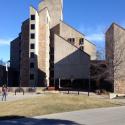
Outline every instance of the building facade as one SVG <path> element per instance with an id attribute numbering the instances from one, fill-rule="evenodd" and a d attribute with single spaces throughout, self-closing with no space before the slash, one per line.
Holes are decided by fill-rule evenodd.
<path id="1" fill-rule="evenodd" d="M 108 68 L 109 70 L 110 78 L 114 86 L 114 92 L 117 93 L 124 93 L 125 95 L 125 44 L 124 46 L 125 42 L 125 29 L 122 27 L 114 23 L 109 27 L 109 28 L 106 33 L 106 60 L 108 63 L 109 68 Z"/>
<path id="2" fill-rule="evenodd" d="M 39 5 L 38 10 L 31 6 L 30 5 L 30 10 L 29 19 L 23 22 L 21 32 L 17 38 L 11 42 L 11 53 L 10 64 L 11 68 L 19 72 L 19 82 L 18 86 L 28 87 L 41 86 L 54 86 L 55 81 L 58 79 L 88 79 L 90 74 L 90 60 L 96 60 L 96 46 L 86 39 L 84 34 L 81 33 L 63 21 L 63 0 L 43 0 Z"/>

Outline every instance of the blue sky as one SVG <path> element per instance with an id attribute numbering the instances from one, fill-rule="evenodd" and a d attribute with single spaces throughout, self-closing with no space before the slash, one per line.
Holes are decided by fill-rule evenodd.
<path id="1" fill-rule="evenodd" d="M 111 24 L 113 22 L 115 22 L 119 24 L 124 27 L 125 25 L 125 9 L 124 4 L 125 6 L 125 0 L 64 0 L 64 21 L 72 26 L 76 28 L 84 34 L 85 34 L 87 38 L 97 45 L 98 48 L 104 48 L 104 34 L 106 30 Z M 0 59 L 2 59 L 5 61 L 9 60 L 10 51 L 9 47 L 10 48 L 9 44 L 11 40 L 17 37 L 19 32 L 21 31 L 21 25 L 24 20 L 28 18 L 29 14 L 29 6 L 32 5 L 37 8 L 38 3 L 42 0 L 1 0 L 0 3 Z"/>

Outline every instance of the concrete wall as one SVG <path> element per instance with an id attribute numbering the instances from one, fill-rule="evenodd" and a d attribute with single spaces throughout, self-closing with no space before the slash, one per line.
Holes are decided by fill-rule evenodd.
<path id="1" fill-rule="evenodd" d="M 82 46 L 84 47 L 84 50 L 83 51 L 90 55 L 91 60 L 96 60 L 96 46 L 86 39 L 85 38 L 84 34 L 81 33 L 72 27 L 61 21 L 60 22 L 60 27 L 57 25 L 60 29 L 59 35 L 67 40 L 70 38 L 75 38 L 75 42 L 74 46 L 75 44 L 78 48 Z M 84 40 L 84 41 L 83 45 L 79 45 L 79 42 L 82 37 Z"/>
<path id="2" fill-rule="evenodd" d="M 94 45 L 86 39 L 84 39 L 84 52 L 85 52 L 90 55 L 90 59 L 92 60 L 96 60 L 97 59 L 96 54 L 96 46 Z"/>
<path id="3" fill-rule="evenodd" d="M 50 18 L 49 13 L 47 8 L 44 8 L 43 10 L 39 12 L 39 48 L 38 59 L 38 63 L 39 77 L 38 75 L 39 79 L 38 84 L 47 84 L 49 87 L 49 54 L 50 48 L 49 50 L 50 38 Z M 45 83 L 46 82 L 48 83 Z"/>
<path id="4" fill-rule="evenodd" d="M 54 27 L 56 25 L 61 21 L 59 20 L 63 20 L 63 0 L 43 0 L 39 5 L 39 11 L 40 11 L 45 8 L 47 7 L 50 14 L 51 20 L 50 24 L 50 28 Z"/>
<path id="5" fill-rule="evenodd" d="M 60 36 L 61 36 L 66 39 L 71 38 L 76 38 L 76 42 L 77 40 L 77 38 L 84 38 L 85 37 L 84 34 L 82 34 L 78 31 L 72 27 L 62 21 L 60 21 Z"/>
<path id="6" fill-rule="evenodd" d="M 69 43 L 62 38 L 56 35 L 55 35 L 54 39 L 55 41 L 54 45 L 55 49 L 54 54 L 54 74 L 55 79 L 59 78 L 64 79 L 72 79 L 70 78 L 79 79 L 87 79 L 89 76 L 90 57 L 85 53 Z"/>

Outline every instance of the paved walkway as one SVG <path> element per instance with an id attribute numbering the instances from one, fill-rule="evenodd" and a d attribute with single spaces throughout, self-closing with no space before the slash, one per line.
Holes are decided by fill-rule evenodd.
<path id="1" fill-rule="evenodd" d="M 16 95 L 13 93 L 8 93 L 7 100 L 8 101 L 12 101 L 25 99 L 34 97 L 46 95 L 47 93 L 50 94 L 48 93 L 53 94 L 50 92 L 45 92 L 41 94 L 31 93 L 25 93 L 25 95 L 22 94 L 24 93 L 17 93 L 17 95 Z M 103 95 L 99 96 L 101 95 L 97 95 L 94 93 L 90 93 L 90 96 L 93 97 L 103 99 L 109 99 L 109 96 L 107 95 Z M 75 91 L 76 92 L 72 91 L 69 91 L 71 92 L 68 94 L 73 94 L 77 95 L 79 93 Z M 86 92 L 80 92 L 80 95 L 88 95 L 88 93 Z M 58 93 L 67 94 L 67 91 L 62 91 L 64 92 L 56 92 Z M 0 102 L 3 102 L 1 101 L 2 97 L 1 93 L 0 92 Z"/>
<path id="2" fill-rule="evenodd" d="M 7 101 L 13 101 L 25 99 L 35 97 L 44 95 L 45 94 L 41 94 L 29 93 L 25 93 L 25 95 L 24 95 L 21 93 L 17 93 L 17 95 L 16 95 L 13 93 L 9 93 L 7 96 Z M 2 99 L 2 95 L 0 93 L 0 102 L 3 102 L 1 101 Z"/>
<path id="3" fill-rule="evenodd" d="M 40 116 L 32 118 L 27 118 L 15 120 L 2 121 L 1 120 L 0 125 L 125 125 L 125 106 L 121 107 L 107 108 L 96 109 L 92 109 L 88 110 L 78 111 L 63 113 L 54 114 L 42 116 Z"/>

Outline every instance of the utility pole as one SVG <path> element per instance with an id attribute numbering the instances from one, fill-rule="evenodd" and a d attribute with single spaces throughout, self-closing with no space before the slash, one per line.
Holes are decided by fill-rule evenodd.
<path id="1" fill-rule="evenodd" d="M 7 87 L 8 85 L 8 79 L 9 75 L 8 72 L 9 74 L 8 67 L 8 63 L 11 61 L 7 61 L 6 66 L 7 78 Z"/>

